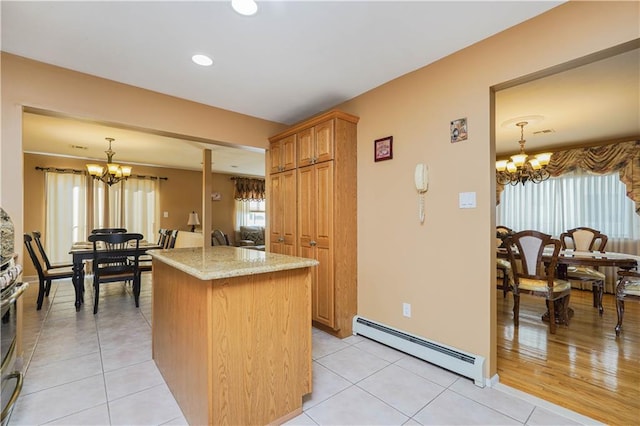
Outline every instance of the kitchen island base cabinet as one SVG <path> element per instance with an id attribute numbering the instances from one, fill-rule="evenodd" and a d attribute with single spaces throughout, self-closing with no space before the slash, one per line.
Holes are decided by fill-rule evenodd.
<path id="1" fill-rule="evenodd" d="M 189 423 L 194 425 L 219 424 L 244 425 L 263 425 L 283 422 L 302 412 L 302 397 L 311 392 L 311 278 L 310 267 L 211 280 L 201 280 L 162 262 L 153 261 L 153 358 Z"/>

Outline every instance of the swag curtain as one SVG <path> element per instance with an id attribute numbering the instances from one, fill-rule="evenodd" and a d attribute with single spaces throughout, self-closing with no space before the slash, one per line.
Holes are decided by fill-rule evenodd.
<path id="1" fill-rule="evenodd" d="M 234 195 L 234 199 L 241 201 L 261 201 L 265 199 L 265 179 L 247 178 L 235 177 L 231 179 L 235 181 Z"/>
<path id="2" fill-rule="evenodd" d="M 620 180 L 626 185 L 626 195 L 635 203 L 634 210 L 640 216 L 640 141 L 630 141 L 594 147 L 574 149 L 556 152 L 552 155 L 551 160 L 547 168 L 552 177 L 555 177 L 581 169 L 596 174 L 606 174 L 618 172 Z M 504 190 L 504 185 L 496 184 L 496 201 L 499 205 L 501 194 Z"/>

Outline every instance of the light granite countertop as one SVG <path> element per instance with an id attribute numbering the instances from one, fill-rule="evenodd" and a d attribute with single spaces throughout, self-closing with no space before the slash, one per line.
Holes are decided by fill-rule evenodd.
<path id="1" fill-rule="evenodd" d="M 202 280 L 207 280 L 259 274 L 314 266 L 318 264 L 317 260 L 265 252 L 256 250 L 240 248 L 229 246 L 215 246 L 211 247 L 184 248 L 155 250 L 147 251 L 155 260 L 160 261 Z"/>

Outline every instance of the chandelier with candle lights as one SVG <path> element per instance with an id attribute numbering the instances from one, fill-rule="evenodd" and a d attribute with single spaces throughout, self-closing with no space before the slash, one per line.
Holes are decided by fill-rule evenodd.
<path id="1" fill-rule="evenodd" d="M 511 161 L 507 160 L 502 160 L 496 161 L 496 177 L 498 183 L 504 185 L 508 184 L 515 185 L 519 183 L 523 185 L 527 182 L 539 183 L 548 179 L 550 175 L 546 168 L 550 161 L 552 153 L 543 153 L 535 155 L 527 161 L 529 157 L 525 152 L 524 147 L 526 141 L 523 136 L 524 128 L 529 122 L 523 121 L 515 124 L 520 127 L 521 135 L 519 142 L 520 146 L 520 153 L 516 155 L 511 156 Z"/>

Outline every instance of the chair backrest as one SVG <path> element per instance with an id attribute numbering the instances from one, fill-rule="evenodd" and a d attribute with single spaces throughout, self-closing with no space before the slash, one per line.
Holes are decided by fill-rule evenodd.
<path id="1" fill-rule="evenodd" d="M 571 229 L 561 234 L 560 239 L 563 248 L 568 248 L 571 246 L 577 251 L 597 251 L 604 252 L 608 240 L 607 236 L 594 229 L 586 227 L 580 227 Z"/>
<path id="2" fill-rule="evenodd" d="M 44 271 L 43 266 L 35 252 L 32 243 L 32 237 L 28 234 L 24 233 L 24 241 L 25 245 L 33 264 L 37 271 L 40 280 L 44 280 Z"/>
<path id="3" fill-rule="evenodd" d="M 88 240 L 93 243 L 93 262 L 94 274 L 99 274 L 105 271 L 111 273 L 137 271 L 141 252 L 139 248 L 139 242 L 143 239 L 143 235 L 138 233 L 121 233 L 103 234 L 97 233 L 89 236 Z"/>
<path id="4" fill-rule="evenodd" d="M 555 273 L 558 257 L 561 247 L 560 241 L 551 237 L 551 235 L 532 230 L 525 230 L 514 234 L 506 238 L 505 244 L 511 264 L 515 283 L 518 285 L 521 279 L 546 280 L 549 288 L 552 288 L 554 284 Z M 544 252 L 546 247 L 551 247 L 552 251 Z M 545 255 L 545 259 L 543 262 L 543 252 Z"/>
<path id="5" fill-rule="evenodd" d="M 178 230 L 171 230 L 168 235 L 167 242 L 165 248 L 170 249 L 174 248 L 175 246 L 176 241 L 178 233 Z"/>
<path id="6" fill-rule="evenodd" d="M 96 229 L 92 229 L 91 234 L 104 234 L 123 233 L 127 233 L 127 229 L 125 228 L 100 228 Z"/>
<path id="7" fill-rule="evenodd" d="M 499 225 L 497 226 L 496 227 L 496 243 L 499 248 L 504 248 L 504 242 L 507 237 L 511 235 L 513 235 L 514 231 L 510 228 L 509 228 L 505 226 Z"/>
<path id="8" fill-rule="evenodd" d="M 164 248 L 167 242 L 169 230 L 161 228 L 158 232 L 159 233 L 159 237 L 157 242 L 157 246 L 158 245 Z"/>
<path id="9" fill-rule="evenodd" d="M 222 245 L 229 245 L 228 235 L 224 234 L 220 229 L 216 229 L 212 232 L 212 236 L 211 241 L 213 246 Z"/>
<path id="10" fill-rule="evenodd" d="M 41 240 L 41 232 L 39 231 L 33 231 L 32 234 L 34 242 L 35 240 L 36 245 L 41 257 L 45 264 L 46 268 L 47 269 L 51 269 L 52 267 L 49 259 L 46 253 L 42 243 Z"/>

